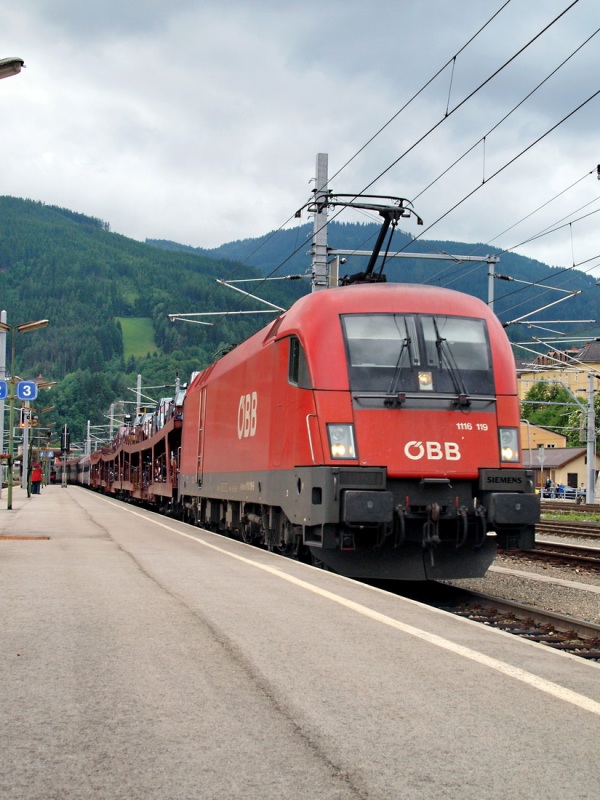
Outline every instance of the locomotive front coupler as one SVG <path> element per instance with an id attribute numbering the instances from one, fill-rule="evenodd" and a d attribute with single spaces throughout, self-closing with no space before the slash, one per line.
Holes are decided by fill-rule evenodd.
<path id="1" fill-rule="evenodd" d="M 427 519 L 423 526 L 422 549 L 428 551 L 430 556 L 430 563 L 431 567 L 435 567 L 435 562 L 434 551 L 436 546 L 440 544 L 439 529 L 440 506 L 436 502 L 426 507 Z"/>
<path id="2" fill-rule="evenodd" d="M 487 509 L 482 505 L 477 505 L 476 510 L 476 519 L 481 528 L 481 537 L 476 539 L 475 550 L 480 549 L 485 544 L 487 533 Z"/>
<path id="3" fill-rule="evenodd" d="M 393 549 L 400 547 L 404 542 L 406 538 L 406 508 L 399 504 L 395 509 L 397 517 L 397 524 L 395 520 L 394 527 L 395 532 Z"/>
<path id="4" fill-rule="evenodd" d="M 459 530 L 462 525 L 462 531 L 457 538 L 456 549 L 460 549 L 466 543 L 468 536 L 468 510 L 465 505 L 461 505 L 458 510 L 458 520 Z"/>
<path id="5" fill-rule="evenodd" d="M 423 549 L 431 549 L 440 543 L 439 530 L 440 508 L 439 503 L 433 503 L 426 508 L 427 518 L 423 526 L 423 536 L 422 543 Z"/>

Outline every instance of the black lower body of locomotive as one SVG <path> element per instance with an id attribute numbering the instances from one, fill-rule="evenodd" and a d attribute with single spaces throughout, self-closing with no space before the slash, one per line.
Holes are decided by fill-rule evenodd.
<path id="1" fill-rule="evenodd" d="M 196 497 L 187 497 L 188 514 L 195 523 L 236 535 L 247 541 L 260 542 L 277 551 L 292 554 L 309 553 L 313 561 L 345 575 L 360 578 L 404 580 L 436 580 L 481 577 L 495 559 L 497 546 L 532 550 L 534 543 L 534 527 L 539 518 L 539 499 L 534 492 L 531 472 L 521 469 L 481 470 L 477 481 L 441 478 L 389 479 L 385 468 L 315 466 L 254 475 L 250 481 L 244 475 L 213 476 L 192 490 Z M 182 489 L 184 497 L 190 492 L 190 481 Z"/>

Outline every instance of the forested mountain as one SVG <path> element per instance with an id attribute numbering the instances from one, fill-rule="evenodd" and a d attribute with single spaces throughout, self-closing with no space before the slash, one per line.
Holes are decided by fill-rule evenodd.
<path id="1" fill-rule="evenodd" d="M 0 200 L 0 308 L 6 310 L 9 326 L 46 318 L 50 324 L 41 330 L 15 335 L 16 374 L 26 378 L 38 377 L 61 382 L 43 400 L 43 406 L 54 404 L 59 410 L 52 415 L 58 425 L 68 422 L 77 438 L 82 438 L 87 418 L 98 424 L 114 398 L 135 399 L 126 389 L 134 385 L 139 371 L 147 385 L 174 383 L 177 371 L 182 381 L 214 359 L 214 354 L 228 344 L 239 342 L 256 330 L 256 322 L 247 317 L 226 319 L 214 327 L 169 322 L 168 313 L 207 311 L 229 311 L 241 302 L 235 294 L 217 284 L 216 280 L 234 272 L 238 278 L 259 277 L 258 270 L 192 253 L 169 252 L 110 232 L 107 223 L 60 208 L 4 196 Z M 140 357 L 128 356 L 122 333 L 122 320 L 150 320 L 153 331 L 152 347 Z M 272 286 L 261 293 L 285 308 L 292 302 L 286 287 Z M 11 343 L 9 336 L 7 361 L 9 368 Z"/>
<path id="2" fill-rule="evenodd" d="M 169 321 L 167 314 L 259 308 L 258 304 L 216 283 L 217 278 L 256 278 L 276 272 L 278 276 L 310 271 L 311 224 L 270 233 L 258 238 L 235 241 L 212 250 L 187 247 L 178 243 L 150 240 L 144 244 L 110 232 L 107 222 L 42 203 L 0 196 L 0 308 L 6 310 L 10 326 L 45 318 L 50 324 L 42 330 L 15 335 L 16 374 L 28 378 L 43 376 L 44 380 L 59 381 L 37 405 L 57 407 L 50 415 L 59 427 L 66 422 L 72 428 L 74 440 L 83 438 L 86 421 L 100 425 L 111 402 L 117 399 L 133 400 L 136 375 L 142 374 L 144 386 L 172 385 L 177 374 L 184 383 L 193 371 L 207 366 L 226 345 L 239 342 L 266 323 L 268 316 L 221 317 L 214 327 Z M 390 281 L 437 283 L 487 299 L 488 285 L 486 265 L 405 258 L 393 261 L 385 268 Z M 559 270 L 513 254 L 503 254 L 497 271 L 523 281 L 549 281 L 564 288 L 587 290 L 564 304 L 569 319 L 595 318 L 597 303 L 595 281 L 581 272 Z M 496 310 L 502 319 L 512 319 L 557 299 L 557 293 L 496 280 Z M 333 223 L 328 227 L 331 248 L 370 250 L 380 226 L 373 224 Z M 310 290 L 309 280 L 261 283 L 259 295 L 286 308 L 301 294 Z M 487 254 L 496 252 L 485 246 L 451 242 L 418 242 L 406 248 L 412 251 Z M 352 273 L 364 269 L 365 259 L 349 259 L 342 271 Z M 408 244 L 409 236 L 397 232 L 391 250 L 400 250 Z M 167 388 L 150 392 L 154 397 L 170 393 Z"/>
<path id="3" fill-rule="evenodd" d="M 545 319 L 596 319 L 600 289 L 596 287 L 595 278 L 577 270 L 550 267 L 538 261 L 483 244 L 428 240 L 412 242 L 408 234 L 399 231 L 394 235 L 390 250 L 432 254 L 448 254 L 456 256 L 500 256 L 495 268 L 496 273 L 513 279 L 509 282 L 498 278 L 493 284 L 495 311 L 504 323 L 554 302 L 562 295 L 554 290 L 538 286 L 532 287 L 517 282 L 537 283 L 570 291 L 582 290 L 582 294 L 567 301 L 557 311 L 545 312 Z M 306 224 L 296 228 L 269 233 L 259 238 L 233 241 L 214 249 L 193 248 L 159 240 L 147 241 L 164 249 L 192 252 L 217 259 L 227 258 L 254 265 L 266 275 L 280 268 L 277 273 L 282 275 L 306 271 L 313 225 Z M 447 260 L 402 258 L 388 261 L 385 271 L 389 281 L 436 284 L 472 294 L 488 302 L 488 264 Z M 334 249 L 371 251 L 381 226 L 375 223 L 360 224 L 331 221 L 328 227 L 329 246 Z M 340 274 L 353 274 L 365 268 L 366 258 L 353 257 L 340 269 Z M 508 332 L 514 338 L 522 338 L 524 331 L 509 327 Z M 568 324 L 560 330 L 570 330 Z"/>

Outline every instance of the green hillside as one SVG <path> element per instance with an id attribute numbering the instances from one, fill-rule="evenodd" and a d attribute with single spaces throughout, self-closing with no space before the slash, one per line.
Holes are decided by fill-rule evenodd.
<path id="1" fill-rule="evenodd" d="M 224 347 L 241 341 L 268 322 L 266 316 L 222 316 L 211 326 L 169 321 L 168 314 L 260 308 L 257 303 L 217 284 L 216 278 L 257 278 L 273 273 L 281 276 L 310 271 L 310 225 L 225 244 L 215 250 L 202 250 L 162 241 L 138 242 L 110 232 L 108 223 L 68 210 L 27 200 L 0 196 L 0 307 L 6 310 L 10 326 L 37 319 L 49 319 L 48 327 L 15 336 L 16 358 L 15 373 L 24 378 L 38 377 L 59 383 L 37 405 L 56 407 L 41 422 L 53 419 L 58 429 L 67 422 L 75 440 L 83 438 L 88 419 L 95 426 L 106 422 L 104 415 L 114 399 L 129 399 L 139 373 L 145 385 L 173 385 L 177 376 L 185 383 L 192 372 L 208 365 Z M 554 283 L 564 289 L 582 289 L 581 294 L 561 305 L 569 319 L 596 318 L 597 290 L 594 279 L 578 271 L 565 272 L 513 254 L 503 254 L 498 271 L 519 280 Z M 386 270 L 389 280 L 405 282 L 434 282 L 487 299 L 487 266 L 443 261 L 406 259 L 393 261 Z M 496 311 L 502 320 L 515 318 L 557 299 L 556 293 L 499 280 L 495 283 Z M 376 224 L 330 223 L 329 246 L 344 249 L 370 249 L 379 229 Z M 278 281 L 260 284 L 259 295 L 286 309 L 299 295 L 310 290 L 309 281 Z M 418 242 L 407 249 L 465 254 L 496 252 L 481 245 L 451 242 Z M 398 232 L 391 247 L 398 251 L 409 244 L 408 235 Z M 349 273 L 364 269 L 364 261 L 350 258 L 344 268 Z M 532 332 L 514 326 L 507 330 L 514 339 L 529 337 Z"/>
<path id="2" fill-rule="evenodd" d="M 116 318 L 121 327 L 123 342 L 123 349 L 125 358 L 135 358 L 144 356 L 156 351 L 157 347 L 154 337 L 154 330 L 151 318 L 123 318 Z"/>
<path id="3" fill-rule="evenodd" d="M 88 420 L 100 424 L 110 403 L 135 385 L 136 375 L 142 372 L 145 382 L 154 384 L 174 383 L 177 373 L 184 382 L 192 372 L 206 366 L 226 344 L 240 342 L 257 329 L 250 317 L 229 317 L 212 327 L 170 322 L 167 314 L 188 311 L 230 311 L 240 301 L 233 293 L 217 284 L 216 279 L 229 275 L 234 268 L 239 278 L 260 276 L 257 270 L 193 253 L 169 252 L 111 233 L 107 223 L 68 210 L 16 198 L 0 197 L 0 302 L 11 326 L 38 319 L 49 319 L 47 328 L 16 336 L 16 374 L 28 378 L 42 376 L 44 380 L 59 381 L 50 398 L 41 399 L 40 406 L 57 406 L 51 415 L 58 428 L 66 422 L 73 428 L 74 438 L 82 438 Z M 284 307 L 292 301 L 282 286 L 263 292 Z M 245 303 L 247 309 L 258 307 Z"/>
<path id="4" fill-rule="evenodd" d="M 412 242 L 410 235 L 398 230 L 392 239 L 391 250 L 433 254 L 438 253 L 467 256 L 499 255 L 500 261 L 495 268 L 496 272 L 514 280 L 494 280 L 495 311 L 502 321 L 509 321 L 557 300 L 561 295 L 547 288 L 526 286 L 515 281 L 535 282 L 571 291 L 582 290 L 582 294 L 569 300 L 556 311 L 552 311 L 545 319 L 596 319 L 598 300 L 595 278 L 580 271 L 551 267 L 538 261 L 483 244 L 427 240 Z M 236 240 L 213 249 L 183 247 L 172 242 L 147 240 L 153 245 L 171 251 L 178 250 L 219 259 L 231 259 L 255 265 L 264 274 L 269 274 L 283 265 L 277 274 L 283 275 L 305 271 L 312 234 L 312 223 L 295 228 L 271 232 L 255 239 Z M 482 263 L 429 259 L 402 258 L 388 261 L 385 272 L 389 281 L 419 283 L 431 283 L 475 295 L 484 301 L 488 301 L 488 266 Z M 333 221 L 328 224 L 328 239 L 330 248 L 369 251 L 373 246 L 380 228 L 377 223 L 348 223 Z M 365 268 L 366 258 L 349 257 L 340 274 L 353 274 Z M 514 341 L 530 335 L 522 329 L 511 327 L 507 331 Z M 567 331 L 575 326 L 566 325 L 560 329 Z"/>

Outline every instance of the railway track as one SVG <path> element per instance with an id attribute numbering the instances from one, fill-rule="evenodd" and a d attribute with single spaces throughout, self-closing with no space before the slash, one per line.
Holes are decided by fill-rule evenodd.
<path id="1" fill-rule="evenodd" d="M 551 542 L 542 538 L 548 536 L 577 538 L 597 541 L 600 545 L 600 523 L 596 522 L 564 519 L 566 520 L 542 520 L 536 524 L 535 529 L 536 537 L 535 550 L 520 554 L 514 551 L 510 551 L 511 557 L 520 558 L 528 558 L 556 562 L 569 565 L 582 566 L 593 571 L 600 571 L 600 546 L 590 546 L 561 542 Z"/>
<path id="2" fill-rule="evenodd" d="M 600 504 L 577 504 L 573 501 L 547 500 L 541 500 L 541 510 L 542 514 L 546 513 L 561 512 L 575 512 L 579 514 L 596 514 L 600 516 Z"/>
<path id="3" fill-rule="evenodd" d="M 559 543 L 541 540 L 536 540 L 535 549 L 526 551 L 510 550 L 501 550 L 500 552 L 516 561 L 533 560 L 549 562 L 565 566 L 582 567 L 592 572 L 600 572 L 600 548 L 586 547 L 578 545 Z"/>
<path id="4" fill-rule="evenodd" d="M 535 525 L 536 535 L 552 535 L 578 537 L 595 538 L 600 539 L 600 523 L 583 521 L 557 520 L 541 520 Z"/>
<path id="5" fill-rule="evenodd" d="M 583 620 L 533 607 L 516 603 L 508 600 L 450 586 L 444 586 L 441 596 L 431 602 L 435 607 L 448 612 L 562 651 L 586 659 L 600 663 L 600 626 Z"/>

